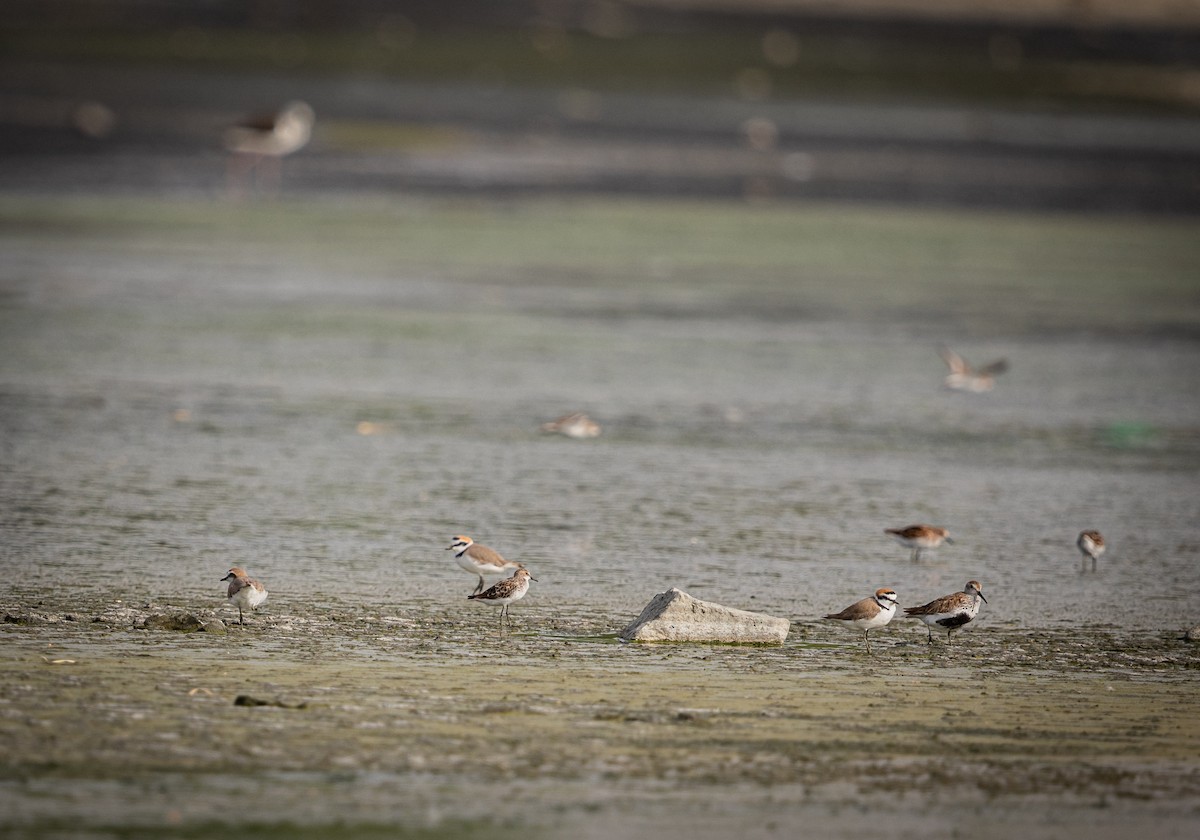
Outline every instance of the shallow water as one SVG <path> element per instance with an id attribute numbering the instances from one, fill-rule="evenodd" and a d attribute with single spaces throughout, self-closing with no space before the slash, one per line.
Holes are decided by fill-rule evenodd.
<path id="1" fill-rule="evenodd" d="M 1113 268 L 1101 248 L 1113 222 L 1047 221 L 1070 228 L 1041 279 L 1003 274 L 1024 269 L 1022 244 L 1045 236 L 1016 216 L 956 220 L 970 253 L 938 260 L 939 217 L 910 223 L 913 252 L 927 239 L 930 279 L 919 263 L 880 283 L 880 305 L 863 275 L 882 258 L 843 255 L 806 267 L 803 231 L 814 212 L 747 210 L 785 231 L 789 213 L 802 239 L 765 269 L 754 246 L 724 253 L 724 281 L 676 267 L 712 235 L 736 241 L 739 207 L 516 205 L 397 204 L 359 215 L 340 244 L 309 206 L 168 204 L 161 210 L 127 201 L 114 212 L 87 203 L 9 228 L 4 250 L 3 377 L 5 556 L 15 584 L 26 591 L 105 588 L 139 597 L 215 595 L 225 568 L 241 563 L 270 582 L 272 609 L 301 610 L 316 598 L 387 603 L 456 597 L 467 581 L 443 550 L 454 533 L 467 533 L 528 564 L 540 578 L 525 610 L 602 609 L 598 633 L 619 629 L 654 592 L 676 585 L 702 597 L 806 620 L 887 584 L 909 605 L 981 580 L 990 599 L 978 626 L 1047 627 L 1092 623 L 1148 631 L 1186 628 L 1200 616 L 1198 347 L 1192 335 L 1200 296 L 1197 253 L 1177 231 L 1131 221 L 1114 250 L 1132 264 Z M 944 339 L 978 362 L 1007 355 L 1013 366 L 990 395 L 945 392 L 935 346 Z M 1143 308 L 1100 313 L 1091 329 L 1071 317 L 1078 303 L 1064 276 L 1095 269 L 1097 290 L 1126 305 L 1153 276 Z M 958 540 L 915 564 L 882 530 L 925 520 L 948 528 Z M 581 442 L 537 433 L 540 421 L 582 408 L 606 427 L 600 439 Z M 827 227 L 879 240 L 897 221 L 831 207 Z M 391 224 L 419 216 L 422 236 L 442 222 L 444 246 L 421 244 L 414 256 L 386 240 Z M 1081 528 L 1099 528 L 1111 544 L 1095 575 L 1084 573 L 1073 539 Z M 611 240 L 613 252 L 581 252 L 578 267 L 559 240 L 536 251 L 546 222 L 567 238 Z M 660 253 L 631 232 L 632 255 L 616 248 L 641 214 L 663 230 Z M 977 260 L 1004 290 L 963 288 Z M 976 340 L 970 314 L 1004 294 Z M 821 229 L 808 244 L 838 251 Z M 478 246 L 454 250 L 453 229 Z M 478 265 L 492 248 L 499 271 Z M 887 303 L 909 296 L 909 311 Z"/>
<path id="2" fill-rule="evenodd" d="M 0 430 L 5 611 L 89 618 L 125 604 L 220 609 L 221 576 L 235 563 L 264 579 L 272 595 L 250 639 L 256 656 L 302 672 L 306 658 L 443 662 L 455 675 L 505 648 L 472 643 L 494 633 L 495 614 L 465 600 L 473 584 L 443 549 L 461 532 L 528 564 L 539 581 L 513 610 L 522 657 L 594 660 L 588 680 L 636 667 L 663 678 L 704 653 L 631 658 L 610 640 L 654 594 L 674 585 L 698 597 L 793 618 L 795 631 L 783 650 L 753 653 L 751 673 L 851 672 L 862 657 L 855 636 L 818 618 L 888 584 L 911 606 L 981 580 L 989 602 L 956 640 L 968 679 L 987 661 L 1007 662 L 1007 679 L 1126 670 L 1140 681 L 1195 682 L 1196 651 L 1176 639 L 1200 619 L 1200 389 L 1200 257 L 1194 223 L 731 204 L 394 201 L 216 202 L 119 199 L 49 202 L 0 200 Z M 4 631 L 31 657 L 40 643 L 81 647 L 85 657 L 123 657 L 162 640 L 128 629 L 103 640 L 61 621 Z M 943 391 L 942 340 L 978 363 L 1004 355 L 1013 366 L 989 395 Z M 923 625 L 900 620 L 877 634 L 877 655 L 899 659 L 889 679 L 917 681 L 928 666 Z M 882 530 L 921 521 L 947 526 L 957 540 L 914 563 Z M 538 798 L 576 815 L 624 789 L 552 791 L 554 773 L 533 767 Z M 583 442 L 538 433 L 541 421 L 583 409 L 605 426 L 600 438 Z M 758 770 L 722 775 L 700 749 L 696 773 L 755 792 L 730 799 L 755 808 Z M 1099 528 L 1111 545 L 1095 572 L 1084 568 L 1073 541 L 1082 528 Z M 625 836 L 680 792 L 672 783 L 623 815 Z M 650 722 L 668 722 L 689 691 L 679 686 Z M 324 769 L 328 756 L 306 757 L 297 733 L 296 772 Z M 436 778 L 426 804 L 440 815 L 463 790 L 438 794 Z M 1195 765 L 1185 761 L 1178 794 L 1193 803 Z M 809 765 L 772 783 L 806 784 L 815 770 Z M 353 765 L 356 789 L 372 787 L 368 766 Z M 213 767 L 203 753 L 181 750 L 179 761 Z M 103 771 L 81 807 L 106 796 Z M 27 809 L 43 792 L 26 789 L 12 800 Z M 1151 762 L 1157 745 L 1120 748 Z M 28 780 L 31 751 L 9 768 Z M 203 801 L 221 797 L 221 782 L 206 781 Z M 1105 785 L 1092 779 L 1081 794 L 1103 796 Z M 381 759 L 389 774 L 418 772 Z"/>

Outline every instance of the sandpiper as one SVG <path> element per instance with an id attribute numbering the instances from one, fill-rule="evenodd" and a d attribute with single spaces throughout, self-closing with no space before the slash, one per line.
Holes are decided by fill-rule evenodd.
<path id="1" fill-rule="evenodd" d="M 503 629 L 504 618 L 508 615 L 508 608 L 510 604 L 522 598 L 528 590 L 530 581 L 537 581 L 524 566 L 519 566 L 512 576 L 499 582 L 481 593 L 469 595 L 468 599 L 481 601 L 492 605 L 501 607 L 500 618 L 500 625 Z"/>
<path id="2" fill-rule="evenodd" d="M 263 584 L 257 580 L 249 577 L 244 569 L 237 567 L 230 569 L 228 574 L 220 580 L 229 582 L 227 593 L 229 603 L 237 607 L 239 614 L 239 624 L 244 625 L 243 609 L 253 610 L 267 599 L 268 593 Z"/>
<path id="3" fill-rule="evenodd" d="M 601 429 L 600 425 L 582 412 L 575 412 L 542 424 L 540 428 L 542 432 L 556 433 L 577 439 L 593 438 L 599 436 Z"/>
<path id="4" fill-rule="evenodd" d="M 251 117 L 228 128 L 223 138 L 225 148 L 233 154 L 229 166 L 230 185 L 252 172 L 258 175 L 259 166 L 271 160 L 272 178 L 277 182 L 279 178 L 280 159 L 301 149 L 309 142 L 315 118 L 314 110 L 304 101 L 295 100 L 288 103 L 277 112 Z"/>
<path id="5" fill-rule="evenodd" d="M 994 386 L 996 376 L 1007 370 L 1008 364 L 1005 359 L 996 360 L 978 369 L 974 369 L 959 355 L 944 345 L 939 348 L 939 353 L 949 368 L 949 372 L 944 381 L 947 388 L 978 393 L 990 391 Z"/>
<path id="6" fill-rule="evenodd" d="M 1084 556 L 1084 564 L 1089 556 L 1092 562 L 1092 570 L 1095 571 L 1097 559 L 1106 551 L 1106 544 L 1103 536 L 1097 530 L 1084 530 L 1079 534 L 1076 545 Z"/>
<path id="7" fill-rule="evenodd" d="M 948 645 L 953 631 L 971 622 L 978 613 L 980 600 L 987 603 L 982 593 L 981 584 L 974 579 L 967 583 L 962 591 L 938 598 L 923 606 L 905 608 L 906 615 L 915 617 L 926 623 L 929 634 L 929 644 L 932 644 L 932 626 L 936 625 L 946 628 L 948 633 L 947 641 Z"/>
<path id="8" fill-rule="evenodd" d="M 507 569 L 519 569 L 522 564 L 507 560 L 496 551 L 484 545 L 476 543 L 468 536 L 460 535 L 454 537 L 451 545 L 446 550 L 455 550 L 455 560 L 466 571 L 478 575 L 479 581 L 472 594 L 476 594 L 482 591 L 485 585 L 485 576 L 495 577 L 504 575 Z"/>
<path id="9" fill-rule="evenodd" d="M 924 524 L 916 524 L 904 528 L 896 529 L 885 529 L 885 533 L 894 537 L 897 541 L 913 550 L 911 559 L 915 562 L 919 561 L 923 550 L 937 548 L 944 542 L 954 544 L 947 529 Z"/>
<path id="10" fill-rule="evenodd" d="M 897 605 L 897 599 L 895 591 L 889 588 L 876 589 L 874 596 L 860 600 L 839 612 L 825 615 L 824 618 L 843 622 L 848 626 L 863 630 L 867 653 L 870 655 L 869 630 L 887 625 L 894 616 Z"/>

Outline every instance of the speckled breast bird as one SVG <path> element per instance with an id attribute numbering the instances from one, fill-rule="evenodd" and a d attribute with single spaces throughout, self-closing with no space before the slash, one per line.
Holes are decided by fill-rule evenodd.
<path id="1" fill-rule="evenodd" d="M 524 566 L 519 566 L 516 571 L 511 577 L 501 581 L 481 593 L 469 595 L 467 599 L 480 601 L 501 608 L 499 625 L 503 628 L 504 618 L 508 615 L 509 605 L 524 597 L 528 590 L 530 581 L 537 581 Z"/>
<path id="2" fill-rule="evenodd" d="M 952 632 L 973 621 L 978 613 L 980 601 L 987 602 L 982 593 L 981 583 L 972 579 L 965 586 L 963 591 L 944 596 L 921 606 L 905 608 L 906 615 L 918 618 L 926 624 L 929 634 L 929 643 L 932 644 L 932 627 L 936 625 L 947 630 L 947 642 L 950 643 Z"/>

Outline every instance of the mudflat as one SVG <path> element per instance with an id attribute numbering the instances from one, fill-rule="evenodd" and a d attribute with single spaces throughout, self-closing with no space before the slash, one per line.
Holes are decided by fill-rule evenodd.
<path id="1" fill-rule="evenodd" d="M 0 826 L 7 837 L 571 837 L 887 836 L 1192 837 L 1200 819 L 1200 652 L 1181 635 L 1197 622 L 1198 399 L 1194 221 L 746 203 L 265 199 L 261 201 L 7 195 L 0 203 L 0 564 Z M 789 618 L 792 632 L 781 647 L 621 645 L 615 636 L 656 593 L 674 586 L 706 600 Z M 990 601 L 950 645 L 906 618 L 872 633 L 872 657 L 856 634 L 817 618 L 888 585 L 911 607 L 975 580 Z M 528 565 L 537 579 L 504 634 L 444 547 L 463 532 Z M 231 620 L 220 579 L 239 564 L 271 590 L 265 607 L 223 633 L 137 629 L 152 612 Z M 1012 367 L 987 396 L 946 392 L 940 341 L 978 363 L 1005 356 Z M 950 528 L 956 541 L 915 562 L 883 530 L 924 521 Z M 541 422 L 580 409 L 605 427 L 589 442 L 539 433 Z M 1112 546 L 1093 572 L 1074 545 L 1080 529 L 1099 528 Z"/>
<path id="2" fill-rule="evenodd" d="M 985 838 L 1019 830 L 1047 837 L 1069 824 L 1104 838 L 1151 826 L 1162 837 L 1193 829 L 1200 804 L 1200 702 L 1195 646 L 1169 634 L 1132 638 L 1100 631 L 964 631 L 949 645 L 900 628 L 877 633 L 874 656 L 866 656 L 854 635 L 831 633 L 820 623 L 799 623 L 783 647 L 624 644 L 597 630 L 595 616 L 565 620 L 528 608 L 501 634 L 491 612 L 424 605 L 398 613 L 316 608 L 310 615 L 260 614 L 222 634 L 139 630 L 127 622 L 144 610 L 96 603 L 74 613 L 9 609 L 0 650 L 0 736 L 6 823 L 20 837 L 133 835 L 169 827 L 188 836 L 214 831 L 231 819 L 230 797 L 255 803 L 238 832 L 260 837 L 297 823 L 310 833 L 337 824 L 342 836 L 370 836 L 381 827 L 448 837 L 509 830 L 567 836 L 727 836 L 732 829 L 764 837 L 799 822 L 830 836 L 845 836 L 880 819 L 900 833 L 965 827 Z"/>

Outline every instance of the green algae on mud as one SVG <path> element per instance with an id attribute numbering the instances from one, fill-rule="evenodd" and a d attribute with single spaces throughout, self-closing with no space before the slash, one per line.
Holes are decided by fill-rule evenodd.
<path id="1" fill-rule="evenodd" d="M 94 826 L 127 825 L 136 833 L 168 813 L 199 837 L 231 786 L 247 786 L 265 796 L 255 815 L 266 835 L 297 818 L 308 825 L 351 820 L 370 838 L 373 823 L 437 829 L 450 817 L 499 825 L 546 826 L 546 815 L 592 813 L 600 790 L 616 801 L 632 789 L 647 802 L 714 796 L 749 785 L 765 790 L 803 791 L 803 803 L 883 809 L 896 794 L 927 808 L 961 800 L 1019 805 L 1047 798 L 1085 808 L 1099 801 L 1116 810 L 1165 801 L 1194 815 L 1200 803 L 1200 702 L 1197 649 L 1172 638 L 1143 640 L 1077 632 L 1025 634 L 1002 630 L 970 634 L 950 648 L 884 639 L 870 658 L 848 643 L 841 652 L 798 641 L 777 649 L 616 645 L 601 634 L 540 633 L 519 620 L 517 633 L 498 635 L 481 619 L 453 624 L 434 608 L 412 610 L 406 623 L 365 615 L 346 621 L 263 615 L 223 636 L 148 631 L 77 620 L 1 627 L 0 797 L 13 805 L 10 825 L 37 833 L 65 808 Z M 167 792 L 124 810 L 85 792 L 114 784 L 140 790 L 150 778 Z M 471 800 L 471 791 L 509 778 L 536 809 Z M 1058 665 L 1033 649 L 1039 644 L 1051 651 L 1073 649 L 1078 659 Z M 335 804 L 346 784 L 357 790 L 352 812 Z M 248 694 L 280 705 L 239 707 L 234 700 Z M 431 803 L 461 803 L 430 822 Z M 780 816 L 800 805 L 780 801 Z"/>
<path id="2" fill-rule="evenodd" d="M 239 287 L 242 302 L 228 328 L 255 334 L 302 329 L 307 333 L 380 337 L 398 329 L 437 335 L 456 325 L 493 333 L 514 308 L 532 307 L 541 314 L 626 316 L 654 314 L 808 319 L 848 313 L 881 321 L 922 316 L 936 324 L 953 317 L 985 337 L 1013 329 L 1142 331 L 1169 328 L 1190 332 L 1199 317 L 1194 294 L 1196 224 L 1191 220 L 868 207 L 829 203 L 745 205 L 677 200 L 534 199 L 522 201 L 360 197 L 351 202 L 276 201 L 241 205 L 212 200 L 98 196 L 45 197 L 0 195 L 0 239 L 18 248 L 25 240 L 63 241 L 104 254 L 117 247 L 170 255 L 181 275 L 199 274 L 212 284 L 233 267 L 256 268 L 268 259 L 296 266 L 294 284 L 316 267 L 322 282 L 356 275 L 393 286 L 409 274 L 488 293 L 486 319 L 455 307 L 412 313 L 359 301 L 327 302 L 318 309 L 275 301 L 268 312 Z M 210 302 L 194 298 L 195 310 L 174 315 L 211 319 Z M 270 285 L 270 278 L 252 270 L 254 284 Z"/>

